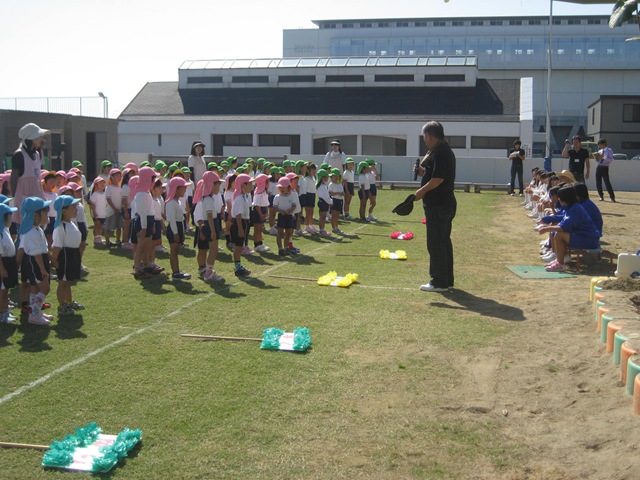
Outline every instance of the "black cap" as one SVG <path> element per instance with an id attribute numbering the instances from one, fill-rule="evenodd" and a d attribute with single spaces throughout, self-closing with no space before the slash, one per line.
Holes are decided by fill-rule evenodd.
<path id="1" fill-rule="evenodd" d="M 401 216 L 407 216 L 412 212 L 415 199 L 415 194 L 409 194 L 404 201 L 396 206 L 392 211 L 392 213 L 395 213 Z"/>

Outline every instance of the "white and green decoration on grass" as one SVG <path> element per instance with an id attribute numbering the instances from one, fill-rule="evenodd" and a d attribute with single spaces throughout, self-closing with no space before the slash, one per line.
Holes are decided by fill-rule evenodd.
<path id="1" fill-rule="evenodd" d="M 131 430 L 126 428 L 117 435 L 103 434 L 101 429 L 94 421 L 85 426 L 77 428 L 74 434 L 68 434 L 60 441 L 54 440 L 44 455 L 42 462 L 44 467 L 99 473 L 108 472 L 134 448 L 141 440 L 142 432 L 138 430 Z"/>
<path id="2" fill-rule="evenodd" d="M 275 328 L 268 328 L 263 331 L 263 336 L 261 345 L 261 349 L 276 350 L 301 352 L 307 350 L 311 345 L 311 339 L 308 328 L 298 327 L 292 332 L 286 332 L 283 330 Z"/>

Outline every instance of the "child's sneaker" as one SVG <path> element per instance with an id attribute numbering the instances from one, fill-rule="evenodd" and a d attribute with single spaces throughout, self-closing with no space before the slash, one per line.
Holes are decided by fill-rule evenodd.
<path id="1" fill-rule="evenodd" d="M 251 274 L 251 271 L 247 269 L 243 266 L 240 266 L 239 268 L 235 270 L 235 276 L 239 277 L 243 277 L 247 276 Z"/>
<path id="2" fill-rule="evenodd" d="M 279 256 L 284 257 L 288 255 L 288 250 L 286 249 L 279 249 L 279 253 L 278 251 Z"/>
<path id="3" fill-rule="evenodd" d="M 277 229 L 276 227 L 272 227 L 268 230 L 268 234 L 273 235 L 277 235 Z"/>
<path id="4" fill-rule="evenodd" d="M 220 282 L 224 281 L 224 278 L 216 273 L 214 270 L 206 270 L 208 271 L 204 273 L 203 278 L 205 281 L 216 282 Z"/>
<path id="5" fill-rule="evenodd" d="M 73 301 L 68 304 L 68 306 L 74 310 L 78 311 L 85 310 L 85 306 L 78 303 L 79 302 Z"/>
<path id="6" fill-rule="evenodd" d="M 300 253 L 300 250 L 298 248 L 294 247 L 291 247 L 286 250 L 288 255 L 293 256 L 295 256 Z"/>
<path id="7" fill-rule="evenodd" d="M 132 250 L 133 248 L 133 244 L 129 242 L 123 242 L 121 246 L 122 248 L 128 250 Z"/>
<path id="8" fill-rule="evenodd" d="M 255 253 L 250 247 L 246 246 L 244 246 L 242 251 L 241 254 L 244 255 L 252 255 Z"/>
<path id="9" fill-rule="evenodd" d="M 134 278 L 137 280 L 143 280 L 151 278 L 151 274 L 147 273 L 144 269 L 145 268 L 142 268 L 136 272 L 134 272 Z"/>
<path id="10" fill-rule="evenodd" d="M 54 318 L 54 316 L 52 315 L 45 314 L 41 312 L 42 317 L 49 321 L 52 321 Z"/>
<path id="11" fill-rule="evenodd" d="M 310 225 L 305 228 L 305 231 L 310 234 L 314 234 L 318 232 L 317 231 L 313 226 Z"/>
<path id="12" fill-rule="evenodd" d="M 16 317 L 12 315 L 7 311 L 4 311 L 0 316 L 0 323 L 14 323 L 17 319 Z"/>
<path id="13" fill-rule="evenodd" d="M 299 236 L 304 236 L 308 234 L 304 231 L 300 229 L 296 229 L 295 232 L 296 235 Z"/>
<path id="14" fill-rule="evenodd" d="M 235 249 L 235 245 L 232 243 L 227 243 L 226 247 L 228 248 L 226 249 L 233 251 Z"/>
<path id="15" fill-rule="evenodd" d="M 333 233 L 337 235 L 342 235 L 345 233 L 338 228 L 334 229 L 333 228 L 332 233 Z"/>
<path id="16" fill-rule="evenodd" d="M 545 267 L 546 272 L 547 271 L 554 272 L 562 272 L 566 270 L 566 266 L 562 264 L 560 264 L 557 260 Z"/>
<path id="17" fill-rule="evenodd" d="M 164 252 L 166 251 L 166 247 L 163 245 L 159 245 L 155 247 L 155 251 L 158 252 Z"/>
<path id="18" fill-rule="evenodd" d="M 375 217 L 371 214 L 369 214 L 367 218 L 368 221 L 373 222 L 377 222 L 378 220 L 379 219 Z"/>
<path id="19" fill-rule="evenodd" d="M 351 221 L 357 219 L 348 213 L 346 215 L 345 213 L 344 219 L 347 220 Z"/>
<path id="20" fill-rule="evenodd" d="M 43 316 L 42 314 L 39 314 L 34 316 L 30 315 L 29 314 L 28 323 L 36 325 L 39 325 L 46 326 L 50 324 L 50 321 Z"/>
<path id="21" fill-rule="evenodd" d="M 270 247 L 267 246 L 263 244 L 255 247 L 255 252 L 262 253 L 264 253 L 270 251 Z"/>
<path id="22" fill-rule="evenodd" d="M 172 279 L 177 280 L 187 280 L 191 278 L 191 275 L 187 273 L 180 271 L 179 271 L 172 274 Z"/>
<path id="23" fill-rule="evenodd" d="M 94 236 L 94 245 L 101 245 L 103 244 L 103 240 L 101 236 Z"/>
<path id="24" fill-rule="evenodd" d="M 73 308 L 71 308 L 71 306 L 67 304 L 62 304 L 58 306 L 57 312 L 59 315 L 63 315 L 74 314 L 75 312 Z"/>
<path id="25" fill-rule="evenodd" d="M 320 235 L 326 237 L 328 237 L 332 235 L 327 231 L 325 229 L 321 229 L 319 232 Z"/>
<path id="26" fill-rule="evenodd" d="M 206 269 L 206 265 L 203 265 L 198 267 L 198 273 L 199 275 L 203 275 L 205 273 Z"/>

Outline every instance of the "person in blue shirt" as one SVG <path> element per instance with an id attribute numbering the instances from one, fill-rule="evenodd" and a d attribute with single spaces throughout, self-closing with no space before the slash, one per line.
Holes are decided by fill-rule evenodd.
<path id="1" fill-rule="evenodd" d="M 578 201 L 583 207 L 586 210 L 600 234 L 602 237 L 603 227 L 603 218 L 601 213 L 597 205 L 591 200 L 590 200 L 587 186 L 584 184 L 575 184 L 574 187 Z"/>
<path id="2" fill-rule="evenodd" d="M 553 239 L 554 249 L 556 256 L 556 260 L 544 267 L 548 271 L 564 271 L 566 267 L 564 259 L 568 248 L 579 249 L 594 249 L 599 248 L 599 242 L 600 234 L 587 212 L 578 201 L 574 186 L 567 186 L 562 188 L 558 192 L 558 197 L 561 203 L 566 209 L 563 219 L 556 225 L 545 226 L 539 229 L 540 234 L 555 232 Z"/>

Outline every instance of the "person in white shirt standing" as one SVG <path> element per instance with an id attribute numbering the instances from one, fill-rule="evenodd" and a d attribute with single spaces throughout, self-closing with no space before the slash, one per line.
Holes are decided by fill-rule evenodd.
<path id="1" fill-rule="evenodd" d="M 609 174 L 609 168 L 613 160 L 613 150 L 609 147 L 607 145 L 606 139 L 600 138 L 598 142 L 599 151 L 593 155 L 597 162 L 596 172 L 595 176 L 596 180 L 596 186 L 600 201 L 604 201 L 602 183 L 603 180 L 610 198 L 611 202 L 616 203 L 615 194 L 610 181 Z"/>

